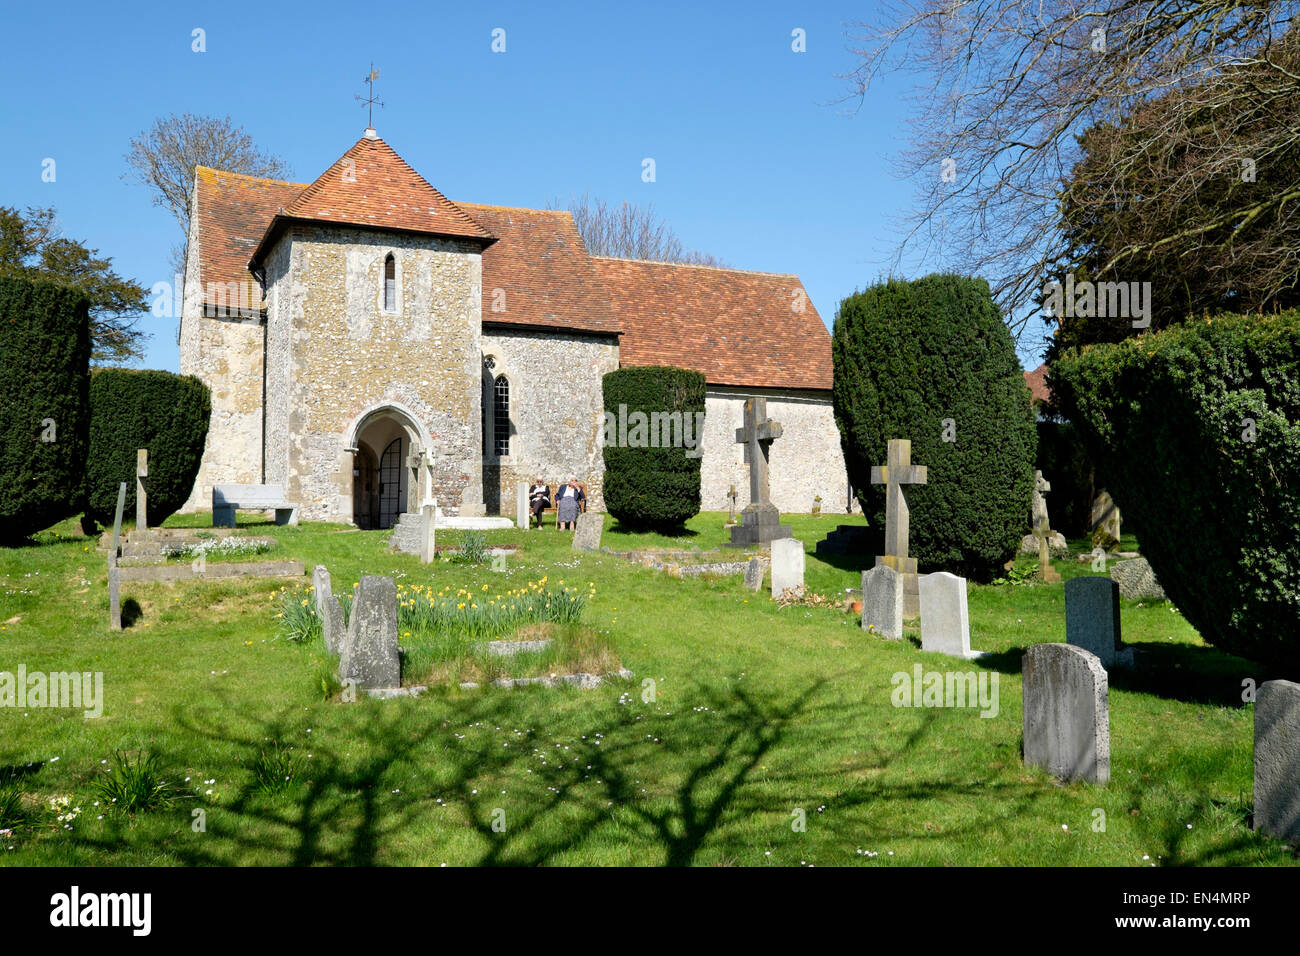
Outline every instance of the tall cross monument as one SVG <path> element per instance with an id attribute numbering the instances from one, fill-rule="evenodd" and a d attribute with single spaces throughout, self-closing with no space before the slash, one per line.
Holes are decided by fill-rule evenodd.
<path id="1" fill-rule="evenodd" d="M 885 565 L 904 575 L 904 615 L 910 617 L 919 615 L 919 585 L 916 559 L 908 556 L 909 511 L 903 492 L 903 484 L 927 484 L 927 467 L 910 463 L 911 441 L 904 439 L 889 439 L 887 449 L 887 463 L 883 466 L 871 466 L 870 483 L 886 485 L 885 538 L 885 555 L 876 557 L 876 565 Z"/>
<path id="2" fill-rule="evenodd" d="M 750 480 L 750 503 L 741 511 L 741 524 L 732 528 L 730 546 L 735 547 L 755 547 L 779 538 L 792 537 L 792 526 L 780 524 L 780 511 L 770 502 L 769 493 L 768 459 L 770 443 L 782 436 L 782 425 L 767 418 L 766 398 L 746 399 L 744 410 L 744 426 L 735 432 L 735 442 L 744 445 Z"/>

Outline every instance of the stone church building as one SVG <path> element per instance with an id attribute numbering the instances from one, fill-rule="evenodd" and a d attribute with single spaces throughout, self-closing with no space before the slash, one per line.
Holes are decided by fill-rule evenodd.
<path id="1" fill-rule="evenodd" d="M 588 254 L 569 213 L 450 201 L 370 130 L 311 184 L 281 182 L 200 167 L 196 170 L 180 331 L 180 369 L 211 387 L 212 413 L 204 457 L 186 511 L 210 508 L 213 483 L 280 483 L 305 519 L 350 522 L 364 528 L 388 527 L 430 494 L 447 514 L 513 514 L 515 482 L 540 476 L 553 485 L 572 475 L 587 483 L 591 507 L 602 511 L 603 374 L 623 366 L 675 365 L 703 372 L 708 383 L 702 453 L 702 506 L 725 511 L 734 485 L 737 510 L 748 503 L 748 471 L 734 430 L 742 425 L 744 398 L 761 395 L 785 434 L 770 446 L 770 497 L 783 512 L 846 511 L 848 484 L 831 406 L 830 336 L 797 276 L 601 257 Z"/>

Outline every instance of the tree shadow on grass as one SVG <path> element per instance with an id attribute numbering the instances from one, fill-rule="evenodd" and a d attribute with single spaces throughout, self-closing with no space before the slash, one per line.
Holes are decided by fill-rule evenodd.
<path id="1" fill-rule="evenodd" d="M 772 841 L 788 838 L 791 809 L 803 806 L 811 819 L 819 806 L 837 813 L 900 801 L 943 801 L 949 806 L 979 808 L 969 823 L 933 825 L 921 818 L 876 828 L 869 813 L 842 815 L 844 845 L 863 839 L 943 841 L 1027 813 L 1051 788 L 1006 777 L 983 781 L 952 773 L 886 774 L 898 760 L 934 745 L 952 751 L 951 741 L 931 739 L 938 713 L 918 711 L 919 723 L 895 735 L 874 732 L 882 711 L 857 700 L 828 699 L 821 680 L 788 694 L 753 687 L 694 687 L 674 710 L 643 712 L 589 692 L 534 689 L 349 705 L 348 719 L 328 730 L 306 716 L 300 700 L 272 714 L 237 709 L 226 699 L 200 712 L 177 711 L 177 729 L 195 741 L 194 750 L 231 752 L 249 769 L 279 741 L 296 745 L 301 763 L 281 795 L 265 794 L 253 775 L 219 782 L 220 800 L 206 807 L 207 833 L 195 834 L 171 824 L 80 840 L 110 859 L 124 840 L 162 839 L 162 849 L 187 865 L 227 865 L 252 861 L 296 865 L 372 865 L 417 854 L 419 863 L 437 862 L 443 851 L 481 865 L 533 865 L 571 861 L 595 850 L 621 861 L 675 866 L 697 864 L 706 855 L 755 853 L 753 818 L 771 819 Z M 547 712 L 555 698 L 587 694 L 591 713 L 567 714 L 559 734 L 519 729 Z M 823 829 L 817 839 L 829 847 L 841 834 Z M 525 704 L 526 718 L 513 694 L 545 698 Z M 172 753 L 167 765 L 192 765 Z"/>

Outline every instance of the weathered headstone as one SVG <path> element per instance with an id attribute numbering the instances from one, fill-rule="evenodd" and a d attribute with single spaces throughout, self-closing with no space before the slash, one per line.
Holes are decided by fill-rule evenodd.
<path id="1" fill-rule="evenodd" d="M 313 570 L 313 590 L 316 610 L 321 621 L 323 640 L 328 651 L 332 653 L 341 653 L 346 631 L 341 601 L 332 594 L 332 583 L 327 567 L 318 565 Z"/>
<path id="2" fill-rule="evenodd" d="M 787 537 L 771 541 L 771 597 L 779 600 L 787 589 L 801 590 L 804 586 L 805 554 L 803 542 L 798 539 Z"/>
<path id="3" fill-rule="evenodd" d="M 1096 656 L 1107 671 L 1116 666 L 1133 667 L 1133 650 L 1122 646 L 1118 600 L 1119 586 L 1109 578 L 1097 576 L 1083 576 L 1070 579 L 1065 586 L 1066 624 L 1066 643 L 1081 648 Z"/>
<path id="4" fill-rule="evenodd" d="M 735 517 L 735 507 L 738 494 L 733 483 L 729 488 L 727 495 L 729 502 L 729 511 L 728 524 L 734 523 Z"/>
<path id="5" fill-rule="evenodd" d="M 1104 783 L 1109 780 L 1110 759 L 1107 673 L 1097 657 L 1081 648 L 1058 643 L 1032 645 L 1024 654 L 1022 666 L 1023 696 L 1023 756 L 1026 764 L 1041 767 L 1061 779 Z"/>
<path id="6" fill-rule="evenodd" d="M 316 565 L 313 570 L 312 586 L 315 606 L 318 614 L 323 615 L 326 603 L 332 598 L 332 584 L 330 575 L 327 568 L 323 565 Z"/>
<path id="7" fill-rule="evenodd" d="M 354 591 L 350 617 L 343 643 L 339 671 L 340 678 L 345 681 L 352 680 L 361 688 L 390 688 L 400 686 L 400 660 L 398 647 L 396 586 L 392 578 L 368 575 L 362 577 Z"/>
<path id="8" fill-rule="evenodd" d="M 762 563 L 758 558 L 753 558 L 746 565 L 744 576 L 744 584 L 747 589 L 756 592 L 760 590 L 762 585 L 764 575 L 764 571 Z"/>
<path id="9" fill-rule="evenodd" d="M 1278 837 L 1293 845 L 1300 846 L 1300 684 L 1283 679 L 1262 683 L 1257 693 L 1254 722 L 1254 828 Z"/>
<path id="10" fill-rule="evenodd" d="M 791 537 L 792 526 L 780 524 L 780 513 L 769 499 L 769 449 L 771 442 L 782 436 L 782 425 L 767 418 L 766 398 L 751 398 L 746 400 L 744 408 L 744 427 L 735 431 L 735 441 L 745 446 L 745 459 L 749 466 L 750 486 L 750 503 L 741 511 L 741 523 L 731 528 L 731 547 L 755 547 L 777 539 Z"/>
<path id="11" fill-rule="evenodd" d="M 599 512 L 588 511 L 579 514 L 577 519 L 572 546 L 573 550 L 584 551 L 599 551 L 605 515 Z"/>
<path id="12" fill-rule="evenodd" d="M 1133 559 L 1118 561 L 1109 570 L 1110 577 L 1118 584 L 1120 596 L 1126 599 L 1137 600 L 1164 601 L 1167 597 L 1147 559 L 1140 557 Z"/>
<path id="13" fill-rule="evenodd" d="M 1058 583 L 1061 579 L 1060 575 L 1052 568 L 1050 550 L 1051 545 L 1050 538 L 1051 533 L 1045 497 L 1052 485 L 1043 478 L 1041 470 L 1035 470 L 1034 475 L 1035 482 L 1031 510 L 1033 514 L 1033 534 L 1036 540 L 1039 560 L 1039 578 L 1048 583 Z"/>
<path id="14" fill-rule="evenodd" d="M 110 629 L 121 630 L 120 578 L 117 564 L 120 545 L 120 536 L 127 489 L 127 482 L 120 482 L 118 500 L 116 505 L 112 546 L 108 556 L 108 580 L 110 611 Z"/>
<path id="15" fill-rule="evenodd" d="M 144 530 L 148 529 L 147 512 L 147 498 L 144 480 L 148 475 L 148 449 L 137 449 L 136 488 L 136 530 Z"/>
<path id="16" fill-rule="evenodd" d="M 323 640 L 327 649 L 330 653 L 341 653 L 346 637 L 347 630 L 341 600 L 336 596 L 331 595 L 324 603 L 321 611 L 322 629 Z"/>
<path id="17" fill-rule="evenodd" d="M 1118 507 L 1108 492 L 1103 489 L 1097 492 L 1093 500 L 1090 511 L 1090 532 L 1092 544 L 1108 551 L 1118 546 L 1121 534 L 1121 515 Z"/>
<path id="18" fill-rule="evenodd" d="M 861 583 L 862 593 L 862 611 L 861 626 L 885 638 L 897 640 L 902 638 L 902 629 L 904 598 L 904 581 L 902 575 L 887 565 L 877 565 L 862 573 Z"/>
<path id="19" fill-rule="evenodd" d="M 437 506 L 436 500 L 427 500 L 422 507 L 421 522 L 421 543 L 420 554 L 422 563 L 430 563 L 436 558 L 436 544 Z"/>
<path id="20" fill-rule="evenodd" d="M 531 526 L 531 513 L 529 507 L 530 502 L 529 491 L 529 484 L 525 482 L 516 482 L 516 526 L 523 530 L 529 530 Z"/>
<path id="21" fill-rule="evenodd" d="M 911 442 L 906 439 L 889 439 L 887 447 L 887 463 L 883 466 L 872 466 L 870 476 L 871 484 L 886 484 L 885 539 L 885 555 L 877 556 L 876 564 L 889 566 L 904 576 L 904 616 L 913 617 L 920 613 L 919 590 L 916 559 L 908 557 L 909 510 L 901 487 L 906 484 L 927 484 L 927 466 L 913 465 L 910 460 Z"/>
<path id="22" fill-rule="evenodd" d="M 982 656 L 984 652 L 973 651 L 970 646 L 969 620 L 966 579 L 947 572 L 935 572 L 919 577 L 919 597 L 921 624 L 922 650 L 941 653 L 966 659 L 972 659 Z"/>

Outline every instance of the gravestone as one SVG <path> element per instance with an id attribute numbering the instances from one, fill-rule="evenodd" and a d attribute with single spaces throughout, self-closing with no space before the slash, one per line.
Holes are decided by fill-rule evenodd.
<path id="1" fill-rule="evenodd" d="M 325 601 L 321 614 L 323 639 L 326 647 L 330 653 L 341 654 L 345 640 L 347 631 L 341 600 L 336 596 L 331 596 Z"/>
<path id="2" fill-rule="evenodd" d="M 1119 586 L 1109 578 L 1097 576 L 1084 576 L 1070 579 L 1065 586 L 1066 624 L 1066 644 L 1084 649 L 1096 656 L 1107 671 L 1116 666 L 1133 667 L 1133 649 L 1122 646 L 1118 600 Z"/>
<path id="3" fill-rule="evenodd" d="M 137 495 L 136 508 L 136 530 L 144 530 L 148 529 L 147 512 L 147 499 L 144 480 L 148 475 L 148 449 L 137 449 L 136 490 Z"/>
<path id="4" fill-rule="evenodd" d="M 904 600 L 904 577 L 888 565 L 878 565 L 862 573 L 861 583 L 862 593 L 862 610 L 861 627 L 889 639 L 898 640 L 902 638 L 902 627 Z"/>
<path id="5" fill-rule="evenodd" d="M 728 524 L 734 523 L 735 519 L 735 507 L 738 494 L 733 483 L 729 488 L 727 495 L 729 502 L 729 511 Z"/>
<path id="6" fill-rule="evenodd" d="M 120 545 L 120 538 L 127 488 L 126 482 L 120 482 L 118 500 L 116 505 L 112 546 L 108 556 L 108 580 L 110 611 L 110 629 L 121 630 L 120 576 L 118 569 L 118 557 Z"/>
<path id="7" fill-rule="evenodd" d="M 887 447 L 887 463 L 883 466 L 872 466 L 870 476 L 871 484 L 886 484 L 885 535 L 885 554 L 876 558 L 876 564 L 889 566 L 904 576 L 904 617 L 914 617 L 920 612 L 919 589 L 916 559 L 908 557 L 909 510 L 902 489 L 904 484 L 927 484 L 927 466 L 914 465 L 910 462 L 911 444 L 908 439 L 889 439 Z"/>
<path id="8" fill-rule="evenodd" d="M 599 551 L 605 514 L 604 513 L 588 511 L 579 514 L 577 519 L 572 546 L 572 550 L 585 551 Z"/>
<path id="9" fill-rule="evenodd" d="M 421 540 L 420 554 L 422 563 L 430 563 L 436 558 L 436 528 L 438 516 L 438 509 L 436 500 L 426 500 L 422 507 L 420 528 Z"/>
<path id="10" fill-rule="evenodd" d="M 787 589 L 801 590 L 804 586 L 805 554 L 803 542 L 794 538 L 786 537 L 771 541 L 771 598 L 779 600 Z"/>
<path id="11" fill-rule="evenodd" d="M 313 569 L 313 591 L 316 610 L 321 621 L 323 638 L 327 649 L 332 653 L 341 653 L 345 632 L 344 618 L 341 601 L 332 594 L 332 586 L 330 574 L 325 566 L 319 565 Z"/>
<path id="12" fill-rule="evenodd" d="M 315 606 L 318 614 L 323 616 L 325 609 L 325 604 L 333 597 L 331 578 L 327 568 L 323 565 L 314 566 L 312 583 Z"/>
<path id="13" fill-rule="evenodd" d="M 1090 509 L 1090 533 L 1092 544 L 1108 551 L 1118 546 L 1121 535 L 1121 515 L 1118 507 L 1108 492 L 1103 489 L 1096 493 Z"/>
<path id="14" fill-rule="evenodd" d="M 531 526 L 531 513 L 529 507 L 529 486 L 527 482 L 517 482 L 516 489 L 516 526 L 523 530 L 529 530 Z"/>
<path id="15" fill-rule="evenodd" d="M 400 686 L 400 659 L 398 649 L 396 586 L 392 578 L 367 575 L 362 577 L 354 591 L 351 614 L 343 641 L 339 671 L 340 680 L 353 680 L 361 688 L 390 688 Z"/>
<path id="16" fill-rule="evenodd" d="M 1051 533 L 1045 495 L 1050 491 L 1051 485 L 1044 479 L 1040 470 L 1035 470 L 1034 475 L 1035 483 L 1031 508 L 1033 515 L 1033 534 L 1036 540 L 1039 560 L 1039 578 L 1048 583 L 1058 583 L 1061 579 L 1060 575 L 1052 568 L 1050 552 L 1051 544 L 1050 537 Z"/>
<path id="17" fill-rule="evenodd" d="M 1107 672 L 1097 657 L 1081 648 L 1058 643 L 1032 645 L 1024 654 L 1022 666 L 1023 696 L 1023 756 L 1025 764 L 1041 767 L 1060 779 L 1106 783 L 1109 778 L 1110 762 Z"/>
<path id="18" fill-rule="evenodd" d="M 774 540 L 792 537 L 792 526 L 780 524 L 780 513 L 769 499 L 769 449 L 771 442 L 782 436 L 782 425 L 767 418 L 766 398 L 751 398 L 746 400 L 744 408 L 744 427 L 735 431 L 735 441 L 745 446 L 745 460 L 749 466 L 750 488 L 750 503 L 741 511 L 741 524 L 731 528 L 731 547 L 756 547 Z"/>
<path id="19" fill-rule="evenodd" d="M 921 622 L 922 650 L 967 659 L 982 657 L 984 652 L 970 650 L 970 642 L 966 579 L 947 572 L 935 572 L 920 577 L 918 584 Z"/>
<path id="20" fill-rule="evenodd" d="M 1167 597 L 1147 559 L 1141 557 L 1133 559 L 1118 561 L 1110 568 L 1109 575 L 1118 584 L 1120 597 L 1131 600 L 1165 601 Z"/>
<path id="21" fill-rule="evenodd" d="M 1261 684 L 1256 699 L 1254 725 L 1254 829 L 1274 835 L 1295 846 L 1300 846 L 1300 684 L 1284 680 L 1273 680 Z"/>
<path id="22" fill-rule="evenodd" d="M 756 592 L 760 590 L 762 585 L 764 575 L 764 571 L 762 563 L 758 558 L 753 558 L 746 565 L 744 576 L 744 584 L 747 589 Z"/>

